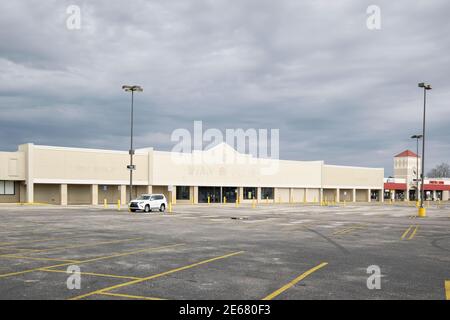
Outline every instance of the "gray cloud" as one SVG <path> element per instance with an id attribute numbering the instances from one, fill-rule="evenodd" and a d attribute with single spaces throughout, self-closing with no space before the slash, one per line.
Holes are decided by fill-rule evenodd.
<path id="1" fill-rule="evenodd" d="M 446 0 L 414 1 L 346 1 L 248 0 L 231 2 L 223 0 L 157 1 L 131 0 L 125 4 L 118 1 L 18 1 L 0 3 L 0 149 L 14 150 L 17 144 L 28 142 L 54 145 L 128 149 L 129 96 L 121 91 L 121 84 L 141 84 L 145 91 L 136 96 L 136 133 L 138 146 L 171 149 L 170 134 L 175 127 L 192 128 L 193 120 L 204 120 L 205 127 L 230 128 L 280 128 L 281 157 L 287 159 L 324 160 L 328 163 L 385 167 L 388 175 L 392 169 L 392 156 L 406 148 L 414 149 L 416 144 L 408 137 L 421 129 L 422 92 L 416 87 L 418 81 L 429 81 L 435 88 L 429 95 L 427 162 L 430 166 L 443 161 L 450 161 L 449 90 L 450 41 L 447 34 L 450 24 L 447 15 L 450 5 Z M 372 32 L 366 28 L 366 7 L 371 4 L 380 5 L 382 15 L 382 30 Z M 71 3 L 81 6 L 82 30 L 71 31 L 66 28 L 66 9 Z"/>

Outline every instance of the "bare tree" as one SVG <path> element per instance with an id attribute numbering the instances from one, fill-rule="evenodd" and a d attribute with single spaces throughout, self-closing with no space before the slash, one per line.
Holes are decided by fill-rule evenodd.
<path id="1" fill-rule="evenodd" d="M 434 168 L 429 171 L 427 176 L 431 178 L 446 178 L 450 177 L 450 165 L 446 163 L 441 163 Z"/>

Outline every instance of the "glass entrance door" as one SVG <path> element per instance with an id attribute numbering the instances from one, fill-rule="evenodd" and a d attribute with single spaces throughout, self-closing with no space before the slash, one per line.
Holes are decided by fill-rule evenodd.
<path id="1" fill-rule="evenodd" d="M 198 190 L 198 202 L 201 203 L 208 203 L 208 197 L 210 198 L 210 202 L 213 203 L 220 203 L 221 201 L 221 188 L 219 187 L 199 187 Z"/>
<path id="2" fill-rule="evenodd" d="M 223 187 L 222 190 L 223 195 L 222 196 L 222 200 L 223 202 L 223 197 L 227 197 L 226 198 L 227 203 L 235 203 L 237 198 L 237 192 L 238 188 L 236 187 Z"/>

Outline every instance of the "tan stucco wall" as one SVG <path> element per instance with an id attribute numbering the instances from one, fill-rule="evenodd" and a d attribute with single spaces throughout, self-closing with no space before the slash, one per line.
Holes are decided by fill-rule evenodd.
<path id="1" fill-rule="evenodd" d="M 129 180 L 129 172 L 126 167 L 129 163 L 129 156 L 127 152 L 111 151 L 101 151 L 64 148 L 55 148 L 40 146 L 34 146 L 34 157 L 33 162 L 34 179 L 42 183 L 59 183 L 64 180 L 67 183 L 86 183 L 90 182 L 99 184 L 116 182 L 125 183 Z M 135 154 L 134 159 L 137 169 L 133 174 L 135 184 L 148 184 L 148 154 Z"/>
<path id="2" fill-rule="evenodd" d="M 340 189 L 340 202 L 348 202 L 353 201 L 353 190 L 351 189 Z"/>
<path id="3" fill-rule="evenodd" d="M 336 190 L 334 189 L 324 189 L 323 192 L 323 200 L 326 201 L 336 201 Z"/>
<path id="4" fill-rule="evenodd" d="M 307 201 L 308 202 L 319 202 L 320 200 L 320 190 L 318 189 L 314 189 L 308 188 L 306 191 L 307 197 L 306 195 Z"/>
<path id="5" fill-rule="evenodd" d="M 450 192 L 448 191 L 443 191 L 443 200 L 445 201 L 450 200 Z"/>
<path id="6" fill-rule="evenodd" d="M 290 189 L 288 188 L 275 188 L 275 201 L 281 203 L 286 203 L 290 202 Z"/>
<path id="7" fill-rule="evenodd" d="M 25 180 L 25 154 L 22 152 L 0 152 L 0 180 Z"/>
<path id="8" fill-rule="evenodd" d="M 321 179 L 321 166 L 322 162 L 318 161 L 308 162 L 279 160 L 278 167 L 273 174 L 261 174 L 271 165 L 275 168 L 276 164 L 268 164 L 262 161 L 257 163 L 247 163 L 241 164 L 237 163 L 227 164 L 195 164 L 192 159 L 188 160 L 184 163 L 180 163 L 176 157 L 172 157 L 171 153 L 154 151 L 153 176 L 153 185 L 171 185 L 216 186 L 233 186 L 288 187 L 311 186 L 320 187 Z"/>
<path id="9" fill-rule="evenodd" d="M 41 203 L 56 204 L 60 204 L 60 185 L 52 184 L 35 184 L 34 187 L 34 202 Z"/>
<path id="10" fill-rule="evenodd" d="M 384 169 L 373 168 L 350 167 L 327 165 L 323 165 L 322 178 L 323 188 L 360 188 L 383 189 Z"/>
<path id="11" fill-rule="evenodd" d="M 292 200 L 294 202 L 304 202 L 305 199 L 304 196 L 305 189 L 303 188 L 295 188 L 293 189 Z"/>
<path id="12" fill-rule="evenodd" d="M 84 204 L 90 204 L 91 202 L 91 186 L 89 185 L 68 185 L 67 199 L 69 205 Z"/>
<path id="13" fill-rule="evenodd" d="M 98 188 L 98 203 L 100 204 L 104 204 L 104 199 L 106 199 L 107 204 L 117 204 L 117 201 L 121 199 L 120 185 L 107 185 L 106 187 L 106 191 L 104 190 L 103 185 L 99 185 Z"/>
<path id="14" fill-rule="evenodd" d="M 367 202 L 368 200 L 368 191 L 366 190 L 356 190 L 356 201 L 359 202 Z"/>

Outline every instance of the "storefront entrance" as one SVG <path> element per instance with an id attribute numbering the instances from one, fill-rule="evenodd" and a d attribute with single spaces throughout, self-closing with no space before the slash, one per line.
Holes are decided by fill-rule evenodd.
<path id="1" fill-rule="evenodd" d="M 201 203 L 208 203 L 208 196 L 210 200 L 210 203 L 220 203 L 221 201 L 221 188 L 219 187 L 199 187 L 198 190 L 198 202 Z"/>

